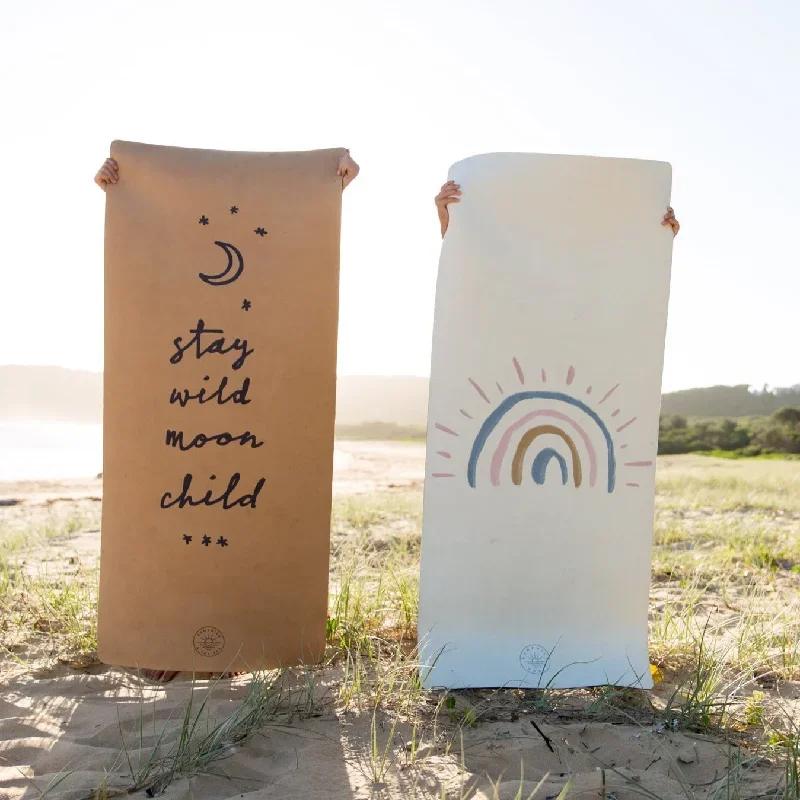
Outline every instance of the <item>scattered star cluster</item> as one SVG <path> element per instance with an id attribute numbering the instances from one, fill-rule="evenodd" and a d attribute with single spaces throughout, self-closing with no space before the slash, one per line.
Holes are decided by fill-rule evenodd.
<path id="1" fill-rule="evenodd" d="M 227 538 L 223 536 L 219 536 L 215 543 L 222 547 L 228 547 L 229 543 Z M 201 544 L 206 547 L 209 547 L 212 543 L 212 539 L 209 535 L 204 535 L 201 540 Z M 182 537 L 187 546 L 192 542 L 194 537 L 184 533 Z"/>

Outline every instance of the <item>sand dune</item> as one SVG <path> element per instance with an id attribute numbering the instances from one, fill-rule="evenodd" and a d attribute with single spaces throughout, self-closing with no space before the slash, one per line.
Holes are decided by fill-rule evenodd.
<path id="1" fill-rule="evenodd" d="M 703 797 L 728 768 L 726 747 L 679 734 L 661 733 L 632 725 L 553 721 L 539 721 L 542 732 L 554 743 L 554 753 L 526 718 L 486 722 L 464 732 L 463 753 L 435 747 L 422 750 L 415 765 L 394 761 L 377 787 L 371 776 L 371 714 L 341 714 L 321 709 L 313 718 L 281 717 L 214 767 L 220 774 L 175 780 L 164 796 L 178 800 L 217 800 L 246 797 L 255 800 L 354 800 L 358 798 L 441 798 L 442 789 L 456 799 L 466 786 L 476 787 L 476 798 L 493 798 L 490 776 L 501 785 L 500 798 L 514 798 L 523 772 L 525 797 L 545 777 L 538 798 L 557 796 L 572 772 L 574 791 L 600 796 L 603 778 L 598 765 L 609 765 L 605 775 L 606 789 L 620 799 L 639 796 L 641 791 L 654 791 L 664 800 L 686 798 L 676 772 Z M 63 800 L 80 800 L 107 775 L 109 788 L 124 789 L 130 782 L 125 756 L 120 752 L 124 734 L 134 762 L 147 757 L 161 728 L 184 707 L 189 698 L 190 686 L 175 684 L 163 689 L 145 685 L 126 672 L 107 669 L 91 675 L 62 674 L 16 681 L 15 691 L 5 691 L 0 704 L 5 739 L 0 747 L 4 762 L 22 767 L 0 766 L 0 786 L 6 797 L 34 798 L 65 769 L 73 771 L 52 792 Z M 194 701 L 200 703 L 211 692 L 209 719 L 221 718 L 246 695 L 248 678 L 220 682 L 210 691 L 208 681 L 194 688 Z M 750 776 L 747 794 L 768 788 L 774 776 L 767 768 Z M 379 733 L 379 748 L 383 748 L 391 733 L 388 723 Z M 393 732 L 395 740 L 412 739 L 408 727 Z M 141 753 L 135 727 L 144 722 L 145 731 Z M 323 686 L 327 679 L 323 671 L 317 678 Z"/>
<path id="2" fill-rule="evenodd" d="M 658 722 L 653 704 L 663 703 L 672 687 L 663 684 L 653 693 L 632 693 L 620 714 L 589 712 L 597 696 L 587 692 L 562 695 L 545 712 L 514 690 L 459 693 L 452 706 L 436 708 L 439 697 L 432 693 L 418 701 L 415 731 L 400 707 L 376 712 L 371 688 L 347 707 L 339 694 L 345 666 L 339 653 L 327 666 L 287 675 L 279 686 L 283 698 L 259 733 L 226 751 L 226 758 L 213 764 L 214 773 L 175 779 L 164 796 L 178 800 L 323 800 L 468 797 L 485 800 L 527 797 L 543 779 L 537 798 L 553 800 L 572 776 L 572 795 L 627 800 L 649 792 L 664 800 L 726 796 L 733 756 L 747 759 L 747 754 L 711 737 L 677 732 Z M 131 775 L 147 760 L 163 730 L 168 730 L 164 743 L 174 742 L 190 696 L 196 711 L 208 699 L 198 727 L 203 736 L 245 702 L 254 685 L 251 675 L 215 682 L 200 678 L 193 687 L 186 674 L 162 687 L 134 673 L 88 660 L 59 663 L 49 637 L 17 643 L 4 634 L 7 651 L 0 662 L 0 798 L 55 798 L 81 800 L 99 786 L 125 792 L 132 784 Z M 334 487 L 339 499 L 394 493 L 419 497 L 424 465 L 424 446 L 398 443 L 343 442 L 336 445 Z M 101 480 L 0 484 L 0 498 L 18 502 L 0 507 L 0 521 L 10 529 L 22 523 L 41 529 L 56 519 L 97 519 L 102 491 Z M 99 553 L 99 529 L 91 523 L 25 554 L 20 566 L 32 574 L 43 569 L 56 578 L 96 564 Z M 741 797 L 773 794 L 782 776 L 781 765 L 758 759 L 734 774 Z M 786 699 L 798 694 L 798 684 L 784 683 Z M 473 728 L 468 713 L 479 719 Z"/>

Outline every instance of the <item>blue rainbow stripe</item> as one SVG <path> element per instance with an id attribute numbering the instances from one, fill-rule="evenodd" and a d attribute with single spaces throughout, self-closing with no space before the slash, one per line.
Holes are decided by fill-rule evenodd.
<path id="1" fill-rule="evenodd" d="M 568 470 L 566 461 L 563 456 L 554 449 L 550 448 L 545 448 L 537 454 L 533 462 L 531 474 L 534 481 L 537 485 L 541 485 L 545 484 L 547 468 L 551 460 L 555 458 L 560 466 L 562 481 L 562 485 L 566 485 L 568 481 Z"/>
<path id="2" fill-rule="evenodd" d="M 613 441 L 606 425 L 596 412 L 583 402 L 571 396 L 561 392 L 543 391 L 525 391 L 508 396 L 486 419 L 480 429 L 473 444 L 468 464 L 468 484 L 475 489 L 476 483 L 478 461 L 487 440 L 507 412 L 520 402 L 531 399 L 544 399 L 564 402 L 577 408 L 584 412 L 597 424 L 604 436 L 606 442 L 608 454 L 608 493 L 613 492 L 615 487 L 615 470 L 616 464 Z"/>

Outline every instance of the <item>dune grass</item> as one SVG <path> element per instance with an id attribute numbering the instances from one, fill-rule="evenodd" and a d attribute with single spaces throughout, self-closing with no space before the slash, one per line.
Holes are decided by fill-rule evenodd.
<path id="1" fill-rule="evenodd" d="M 87 796 L 87 800 L 98 800 L 144 792 L 149 797 L 162 795 L 177 779 L 205 775 L 228 777 L 221 765 L 246 741 L 280 716 L 287 718 L 300 704 L 281 684 L 281 672 L 254 672 L 247 694 L 231 713 L 220 720 L 210 719 L 207 707 L 215 686 L 204 687 L 201 699 L 197 698 L 198 689 L 192 684 L 188 701 L 173 710 L 173 714 L 157 733 L 152 744 L 145 744 L 144 732 L 147 722 L 143 703 L 138 720 L 130 731 L 120 726 L 121 756 L 117 761 L 122 763 L 127 777 L 114 783 L 107 782 L 93 789 Z"/>
<path id="2" fill-rule="evenodd" d="M 67 539 L 76 532 L 99 527 L 99 512 L 90 513 L 73 511 L 65 517 L 52 513 L 30 520 L 18 514 L 13 518 L 7 519 L 0 517 L 0 556 L 7 560 L 16 553 L 27 553 L 57 541 Z"/>
<path id="3" fill-rule="evenodd" d="M 30 521 L 23 518 L 10 521 L 0 520 L 0 652 L 19 664 L 30 644 L 35 644 L 37 651 L 68 660 L 91 658 L 97 647 L 97 595 L 99 575 L 97 559 L 84 563 L 76 556 L 66 556 L 68 563 L 65 568 L 50 555 L 53 544 L 68 542 L 72 535 L 80 531 L 95 528 L 99 525 L 99 516 L 95 514 L 74 513 L 64 517 L 50 515 L 40 520 Z"/>
<path id="4" fill-rule="evenodd" d="M 800 513 L 800 464 L 795 461 L 754 460 L 724 461 L 699 456 L 665 456 L 660 459 L 661 468 L 657 475 L 657 511 L 673 510 L 692 511 L 703 510 L 712 514 L 722 514 L 736 511 L 777 514 Z"/>

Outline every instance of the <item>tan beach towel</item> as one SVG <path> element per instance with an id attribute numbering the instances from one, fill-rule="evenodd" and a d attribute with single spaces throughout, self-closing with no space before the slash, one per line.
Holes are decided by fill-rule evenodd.
<path id="1" fill-rule="evenodd" d="M 99 625 L 100 658 L 107 663 L 158 669 L 212 671 L 313 662 L 321 656 L 325 641 L 335 392 L 341 181 L 336 172 L 340 150 L 288 153 L 247 153 L 195 150 L 115 141 L 110 152 L 120 165 L 120 181 L 107 191 L 105 291 L 104 488 Z"/>

